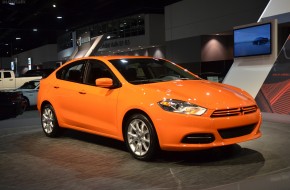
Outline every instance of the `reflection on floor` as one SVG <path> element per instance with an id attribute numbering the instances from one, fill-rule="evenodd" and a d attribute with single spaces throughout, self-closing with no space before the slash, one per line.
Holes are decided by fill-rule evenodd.
<path id="1" fill-rule="evenodd" d="M 36 110 L 31 110 L 16 118 L 0 121 L 0 189 L 67 189 L 71 190 L 78 189 L 156 189 L 160 190 L 183 189 L 210 189 L 214 190 L 229 189 L 239 190 L 254 189 L 290 189 L 290 177 L 289 173 L 290 157 L 289 124 L 265 121 L 261 128 L 263 136 L 256 140 L 226 147 L 194 152 L 162 152 L 154 162 L 143 162 L 133 159 L 126 150 L 122 142 L 93 135 L 68 130 L 59 138 L 48 138 L 44 135 L 40 126 L 39 115 Z"/>

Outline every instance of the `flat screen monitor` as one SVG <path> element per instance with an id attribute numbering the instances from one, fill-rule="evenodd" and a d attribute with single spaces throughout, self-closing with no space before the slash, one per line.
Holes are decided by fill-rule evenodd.
<path id="1" fill-rule="evenodd" d="M 266 55 L 271 54 L 272 50 L 271 43 L 272 45 L 271 32 L 271 23 L 263 23 L 265 24 L 260 24 L 252 26 L 234 29 L 234 57 L 244 57 L 249 56 Z"/>

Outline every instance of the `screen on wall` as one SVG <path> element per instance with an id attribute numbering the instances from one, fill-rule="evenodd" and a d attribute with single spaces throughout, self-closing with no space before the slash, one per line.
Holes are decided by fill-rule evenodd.
<path id="1" fill-rule="evenodd" d="M 261 24 L 242 28 L 234 29 L 234 57 L 242 57 L 249 56 L 264 55 L 271 54 L 271 40 L 271 23 L 264 23 L 266 24 Z"/>

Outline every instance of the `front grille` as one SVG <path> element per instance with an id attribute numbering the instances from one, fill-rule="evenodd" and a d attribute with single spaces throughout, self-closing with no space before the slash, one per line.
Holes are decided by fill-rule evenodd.
<path id="1" fill-rule="evenodd" d="M 183 143 L 192 144 L 205 144 L 212 143 L 215 139 L 214 135 L 209 133 L 200 133 L 198 134 L 190 134 L 184 137 L 181 142 Z"/>
<path id="2" fill-rule="evenodd" d="M 235 108 L 228 109 L 216 110 L 212 113 L 211 117 L 213 118 L 222 117 L 226 117 L 235 116 L 244 115 L 256 112 L 257 111 L 257 107 L 258 106 L 255 105 L 251 106 Z"/>
<path id="3" fill-rule="evenodd" d="M 248 125 L 239 127 L 224 129 L 219 129 L 218 131 L 220 135 L 223 139 L 226 139 L 238 137 L 250 134 L 254 129 L 257 124 L 250 124 L 252 125 Z"/>

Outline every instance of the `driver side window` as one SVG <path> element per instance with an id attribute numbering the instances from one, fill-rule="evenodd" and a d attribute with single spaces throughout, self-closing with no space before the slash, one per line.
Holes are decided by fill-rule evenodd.
<path id="1" fill-rule="evenodd" d="M 89 60 L 89 66 L 87 79 L 86 84 L 93 85 L 95 86 L 95 80 L 99 78 L 109 78 L 113 79 L 113 77 L 112 73 L 111 73 L 109 68 L 102 62 L 98 60 Z"/>

